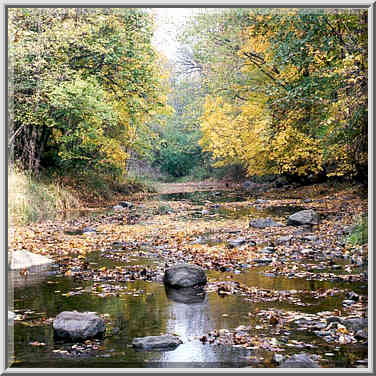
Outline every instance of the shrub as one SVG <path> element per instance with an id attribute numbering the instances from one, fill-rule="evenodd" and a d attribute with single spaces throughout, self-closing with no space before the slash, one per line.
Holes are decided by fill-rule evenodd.
<path id="1" fill-rule="evenodd" d="M 362 245 L 367 243 L 368 241 L 368 217 L 367 215 L 363 215 L 360 219 L 355 227 L 347 239 L 348 242 L 353 245 Z"/>

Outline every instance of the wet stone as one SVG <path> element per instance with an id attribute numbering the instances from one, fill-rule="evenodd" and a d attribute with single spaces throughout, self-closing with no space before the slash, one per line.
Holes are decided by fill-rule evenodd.
<path id="1" fill-rule="evenodd" d="M 92 227 L 86 227 L 82 230 L 82 234 L 89 233 L 96 233 L 96 230 Z"/>
<path id="2" fill-rule="evenodd" d="M 262 249 L 261 248 L 260 253 L 268 254 L 272 254 L 276 252 L 274 251 L 276 251 L 274 247 L 266 247 Z"/>
<path id="3" fill-rule="evenodd" d="M 359 295 L 352 291 L 350 291 L 346 293 L 346 298 L 354 301 L 359 301 Z"/>
<path id="4" fill-rule="evenodd" d="M 241 246 L 242 245 L 246 244 L 247 240 L 244 238 L 235 238 L 237 239 L 232 239 L 228 240 L 228 244 L 233 247 Z"/>
<path id="5" fill-rule="evenodd" d="M 59 314 L 55 319 L 53 323 L 54 334 L 56 338 L 60 339 L 75 340 L 83 340 L 95 337 L 104 333 L 105 329 L 104 320 L 94 313 L 90 312 L 64 311 Z"/>
<path id="6" fill-rule="evenodd" d="M 326 318 L 327 323 L 337 322 L 341 322 L 342 321 L 340 317 L 336 316 L 330 316 Z"/>
<path id="7" fill-rule="evenodd" d="M 133 208 L 134 205 L 132 204 L 134 203 L 122 201 L 120 203 L 119 201 L 119 206 L 123 207 L 124 208 Z"/>
<path id="8" fill-rule="evenodd" d="M 343 300 L 342 305 L 346 306 L 354 304 L 355 302 L 354 300 L 346 299 L 347 300 Z"/>
<path id="9" fill-rule="evenodd" d="M 269 217 L 266 218 L 258 219 L 250 221 L 249 226 L 249 227 L 253 227 L 262 229 L 268 227 L 280 227 L 284 226 L 283 224 L 276 222 Z"/>
<path id="10" fill-rule="evenodd" d="M 316 241 L 320 238 L 316 235 L 305 235 L 304 237 L 303 235 L 303 240 L 310 241 Z"/>
<path id="11" fill-rule="evenodd" d="M 319 331 L 314 331 L 312 332 L 318 336 L 323 337 L 330 335 L 332 333 L 329 331 L 321 330 Z"/>
<path id="12" fill-rule="evenodd" d="M 366 328 L 368 328 L 368 319 L 362 318 L 348 318 L 342 320 L 342 324 L 347 328 L 351 330 L 356 331 Z"/>
<path id="13" fill-rule="evenodd" d="M 294 226 L 311 225 L 315 225 L 319 223 L 319 216 L 314 210 L 310 209 L 308 210 L 303 210 L 293 214 L 292 215 L 288 217 L 288 221 L 287 224 L 290 225 Z"/>
<path id="14" fill-rule="evenodd" d="M 267 264 L 272 262 L 273 260 L 269 258 L 258 258 L 260 259 L 256 259 L 252 260 L 256 263 L 261 264 Z"/>
<path id="15" fill-rule="evenodd" d="M 310 355 L 303 353 L 299 354 L 297 354 L 293 355 L 282 363 L 279 367 L 280 368 L 319 368 L 319 365 L 314 361 Z"/>
<path id="16" fill-rule="evenodd" d="M 201 267 L 195 265 L 185 264 L 179 264 L 169 268 L 165 270 L 164 278 L 163 280 L 166 285 L 179 288 L 182 287 L 186 287 L 201 286 L 206 284 L 207 280 L 206 275 L 204 271 Z"/>
<path id="17" fill-rule="evenodd" d="M 53 260 L 45 256 L 37 254 L 24 250 L 19 250 L 11 252 L 10 263 L 10 270 L 16 270 L 35 267 L 39 267 L 51 265 L 53 262 Z"/>
<path id="18" fill-rule="evenodd" d="M 179 337 L 167 334 L 168 335 L 156 336 L 151 336 L 135 338 L 133 339 L 132 344 L 134 348 L 142 350 L 150 350 L 165 351 L 172 350 L 176 349 L 179 345 L 183 343 Z"/>
<path id="19" fill-rule="evenodd" d="M 276 240 L 277 244 L 285 243 L 290 241 L 294 238 L 293 237 L 292 235 L 287 235 L 289 236 L 284 236 L 280 237 Z"/>
<path id="20" fill-rule="evenodd" d="M 355 333 L 355 338 L 359 340 L 363 340 L 368 339 L 368 330 L 366 327 L 365 329 L 359 330 Z"/>
<path id="21" fill-rule="evenodd" d="M 313 326 L 314 330 L 315 329 L 321 330 L 326 328 L 327 326 L 327 324 L 322 322 L 315 322 Z"/>
<path id="22" fill-rule="evenodd" d="M 277 276 L 273 273 L 270 273 L 267 272 L 263 273 L 264 276 L 269 277 L 273 277 Z"/>
<path id="23" fill-rule="evenodd" d="M 334 264 L 336 265 L 332 265 L 331 268 L 334 270 L 338 270 L 342 269 L 342 266 L 340 265 Z"/>

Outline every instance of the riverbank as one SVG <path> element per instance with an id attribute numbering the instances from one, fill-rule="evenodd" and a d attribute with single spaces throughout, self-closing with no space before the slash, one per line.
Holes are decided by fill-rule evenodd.
<path id="1" fill-rule="evenodd" d="M 121 180 L 105 176 L 90 174 L 83 174 L 79 176 L 49 177 L 42 175 L 36 177 L 16 169 L 11 169 L 8 173 L 8 220 L 11 225 L 29 224 L 59 217 L 69 210 L 84 210 L 87 208 L 100 207 L 111 201 L 115 202 L 124 199 L 134 192 L 154 192 L 153 184 L 149 181 L 139 179 L 135 177 L 128 177 Z"/>

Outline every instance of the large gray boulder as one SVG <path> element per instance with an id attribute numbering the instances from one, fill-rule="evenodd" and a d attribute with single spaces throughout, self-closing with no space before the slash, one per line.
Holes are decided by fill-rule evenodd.
<path id="1" fill-rule="evenodd" d="M 290 225 L 294 226 L 309 225 L 315 225 L 319 223 L 319 216 L 314 210 L 310 209 L 308 210 L 303 210 L 293 214 L 290 216 L 288 218 L 287 224 Z"/>
<path id="2" fill-rule="evenodd" d="M 177 288 L 186 287 L 201 286 L 206 284 L 207 280 L 206 275 L 204 271 L 201 267 L 195 265 L 185 264 L 179 264 L 166 269 L 165 272 L 164 278 L 163 280 L 166 285 Z"/>
<path id="3" fill-rule="evenodd" d="M 151 336 L 135 338 L 133 339 L 132 344 L 136 349 L 145 350 L 155 350 L 164 351 L 173 350 L 181 344 L 183 343 L 179 337 L 172 335 L 166 334 L 168 335 L 156 336 Z"/>
<path id="4" fill-rule="evenodd" d="M 282 362 L 282 364 L 277 368 L 319 368 L 319 366 L 309 355 L 304 353 L 299 353 L 301 354 L 297 354 L 293 355 L 289 358 Z"/>
<path id="5" fill-rule="evenodd" d="M 17 270 L 34 267 L 48 266 L 54 262 L 53 260 L 45 256 L 37 254 L 24 250 L 19 250 L 11 252 L 10 257 L 10 262 L 9 266 L 10 270 Z"/>
<path id="6" fill-rule="evenodd" d="M 53 323 L 54 334 L 56 338 L 70 340 L 84 340 L 103 335 L 105 329 L 104 320 L 94 313 L 90 312 L 64 311 L 59 314 L 55 319 Z"/>
<path id="7" fill-rule="evenodd" d="M 253 227 L 262 229 L 268 227 L 282 227 L 283 225 L 283 224 L 276 222 L 269 217 L 265 218 L 263 218 L 250 221 L 249 226 L 249 227 Z"/>

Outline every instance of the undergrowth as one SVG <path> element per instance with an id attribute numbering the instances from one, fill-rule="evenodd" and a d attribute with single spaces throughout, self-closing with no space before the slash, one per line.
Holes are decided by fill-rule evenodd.
<path id="1" fill-rule="evenodd" d="M 35 178 L 26 173 L 16 170 L 10 170 L 8 174 L 8 216 L 10 224 L 24 224 L 54 217 L 56 212 L 79 207 L 81 203 L 74 194 L 59 184 L 54 183 L 44 178 Z"/>
<path id="2" fill-rule="evenodd" d="M 347 241 L 352 245 L 362 245 L 367 243 L 368 241 L 368 216 L 366 215 L 362 215 L 364 216 L 361 216 L 356 225 L 349 236 L 348 235 Z"/>
<path id="3" fill-rule="evenodd" d="M 8 216 L 10 225 L 21 224 L 26 224 L 43 220 L 52 219 L 56 217 L 57 213 L 68 210 L 87 207 L 100 207 L 120 200 L 125 196 L 138 192 L 155 192 L 154 186 L 149 180 L 131 176 L 119 178 L 91 173 L 61 176 L 55 173 L 48 172 L 37 177 L 24 172 L 18 169 L 9 169 L 8 174 Z"/>

